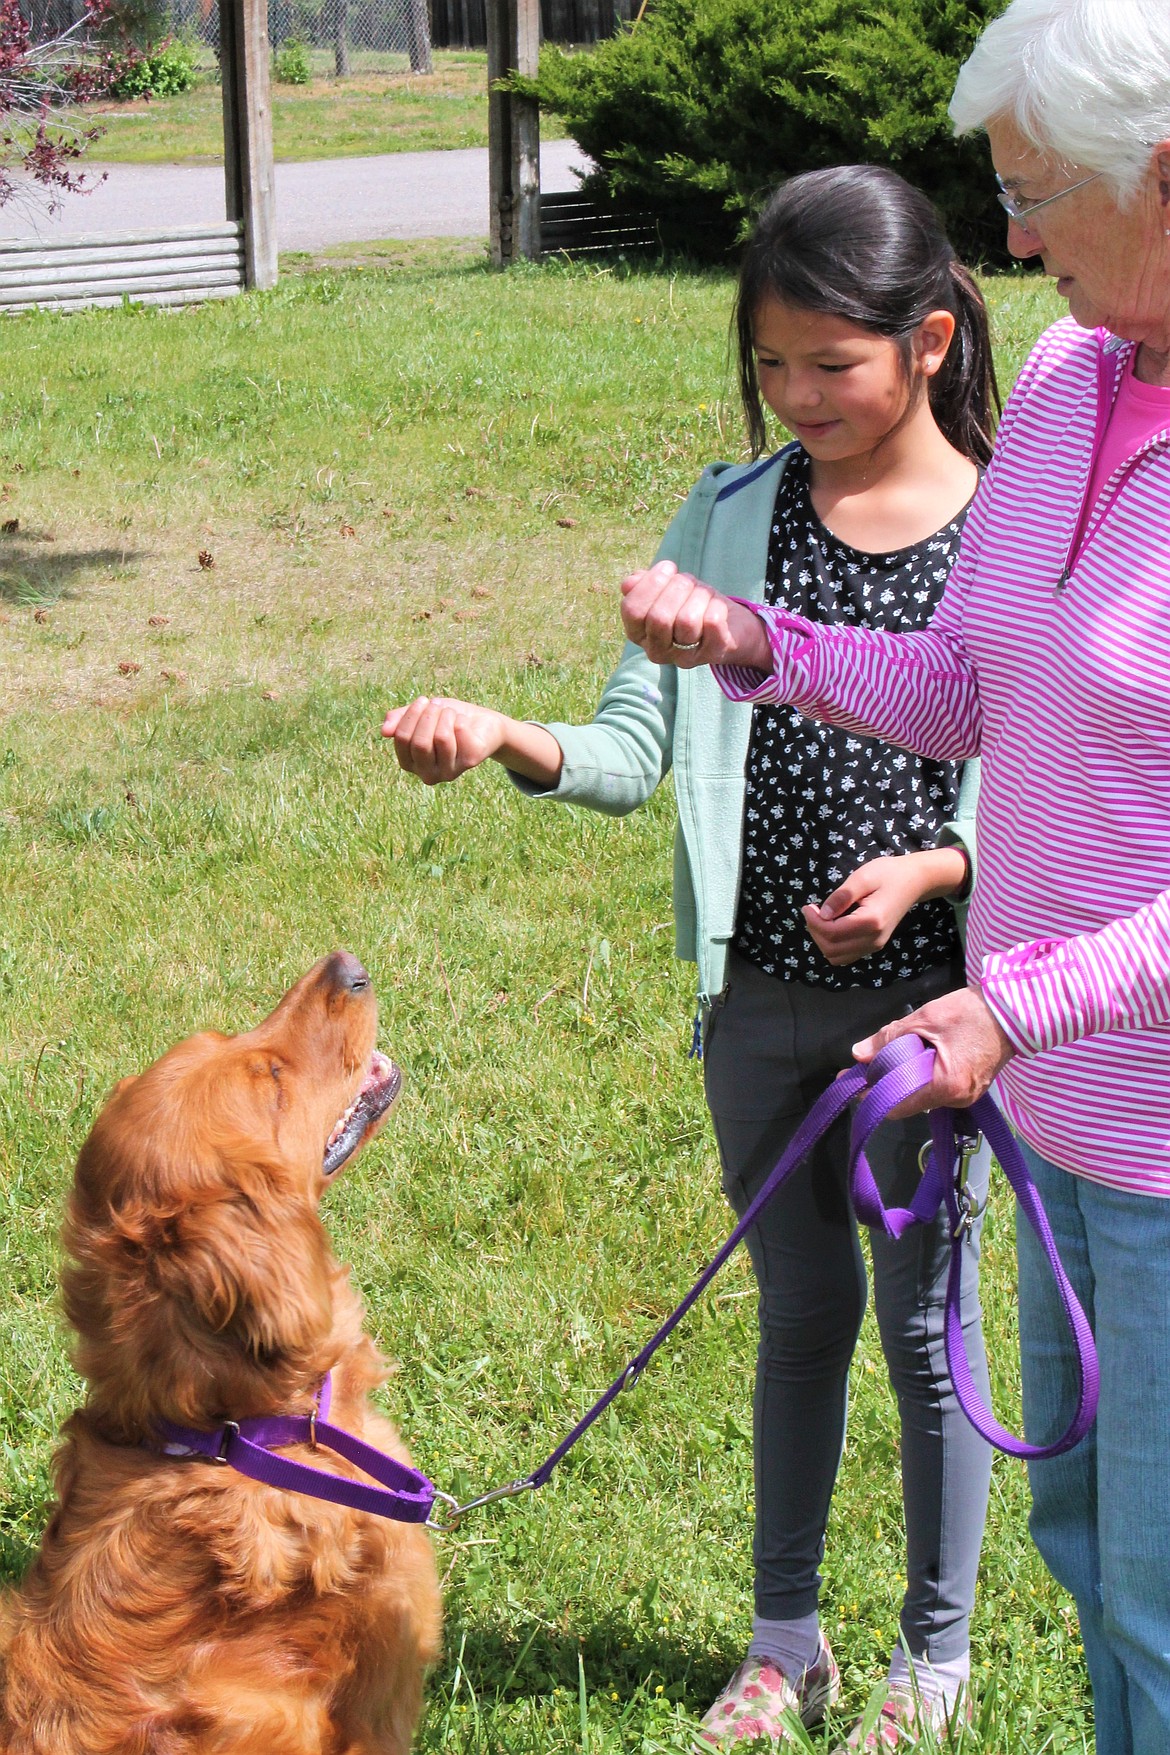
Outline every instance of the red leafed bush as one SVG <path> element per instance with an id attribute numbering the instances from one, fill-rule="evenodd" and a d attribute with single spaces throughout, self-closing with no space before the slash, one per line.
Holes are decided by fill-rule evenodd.
<path id="1" fill-rule="evenodd" d="M 101 130 L 81 127 L 71 120 L 72 107 L 106 94 L 110 87 L 113 57 L 101 44 L 102 31 L 112 24 L 115 0 L 84 0 L 83 15 L 74 25 L 50 38 L 35 41 L 17 0 L 0 0 L 0 207 L 31 183 L 48 194 L 50 212 L 59 204 L 61 195 L 86 186 L 76 163 Z"/>

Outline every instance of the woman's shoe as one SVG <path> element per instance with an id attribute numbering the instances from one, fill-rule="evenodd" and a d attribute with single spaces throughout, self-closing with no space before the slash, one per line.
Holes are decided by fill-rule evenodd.
<path id="1" fill-rule="evenodd" d="M 832 1755 L 881 1755 L 887 1751 L 902 1751 L 917 1748 L 922 1731 L 929 1726 L 944 1748 L 950 1745 L 941 1741 L 958 1719 L 971 1723 L 972 1713 L 969 1699 L 959 1707 L 948 1707 L 943 1697 L 930 1701 L 908 1688 L 890 1686 L 877 1720 L 871 1729 L 866 1730 L 868 1713 L 858 1721 L 844 1744 L 839 1745 Z"/>
<path id="2" fill-rule="evenodd" d="M 743 1662 L 701 1721 L 703 1741 L 728 1748 L 735 1743 L 765 1738 L 777 1747 L 792 1741 L 782 1716 L 787 1712 L 795 1715 L 806 1728 L 818 1724 L 840 1695 L 840 1674 L 827 1642 L 822 1636 L 817 1656 L 793 1684 L 771 1660 L 749 1657 Z"/>

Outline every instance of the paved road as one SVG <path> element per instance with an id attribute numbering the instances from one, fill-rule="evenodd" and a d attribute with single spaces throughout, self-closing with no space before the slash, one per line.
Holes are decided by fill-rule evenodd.
<path id="1" fill-rule="evenodd" d="M 281 250 L 312 250 L 370 239 L 487 235 L 488 157 L 486 149 L 462 149 L 276 164 L 277 241 Z M 223 172 L 219 167 L 180 165 L 88 165 L 91 174 L 109 173 L 89 195 L 66 197 L 61 212 L 50 218 L 19 200 L 0 210 L 0 238 L 52 238 L 200 224 L 224 219 Z M 572 140 L 545 142 L 541 150 L 541 187 L 551 192 L 577 188 L 572 166 L 584 167 L 588 162 Z"/>

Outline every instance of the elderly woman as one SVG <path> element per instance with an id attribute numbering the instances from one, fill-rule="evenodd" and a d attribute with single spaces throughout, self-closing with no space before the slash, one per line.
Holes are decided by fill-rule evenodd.
<path id="1" fill-rule="evenodd" d="M 1032 351 L 1003 417 L 994 459 L 971 511 L 953 578 L 927 631 L 902 635 L 814 624 L 783 609 L 741 605 L 662 564 L 625 582 L 623 616 L 629 633 L 658 662 L 717 665 L 724 691 L 740 700 L 780 701 L 934 758 L 983 757 L 978 876 L 970 919 L 970 988 L 932 1003 L 856 1048 L 864 1060 L 893 1035 L 914 1029 L 937 1046 L 937 1073 L 921 1105 L 965 1104 L 996 1080 L 1048 1209 L 1063 1260 L 1096 1329 L 1103 1383 L 1096 1433 L 1068 1456 L 1034 1465 L 1032 1533 L 1051 1569 L 1076 1598 L 1094 1694 L 1099 1755 L 1170 1751 L 1170 1522 L 1164 1473 L 1170 1432 L 1170 478 L 1170 0 L 1013 0 L 963 66 L 951 109 L 959 131 L 987 128 L 1015 256 L 1041 259 L 1071 309 Z M 1054 1437 L 1073 1400 L 1072 1366 L 1054 1286 L 1027 1228 L 1020 1229 L 1019 1276 L 1026 1426 L 1035 1440 Z"/>

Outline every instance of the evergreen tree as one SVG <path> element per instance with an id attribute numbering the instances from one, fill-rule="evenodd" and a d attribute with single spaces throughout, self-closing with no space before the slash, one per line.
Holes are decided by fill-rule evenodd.
<path id="1" fill-rule="evenodd" d="M 947 107 L 959 67 L 987 22 L 1007 0 L 888 0 L 868 7 L 851 0 L 652 0 L 641 21 L 587 54 L 546 48 L 534 83 L 514 82 L 563 119 L 572 136 L 600 167 L 593 186 L 616 201 L 656 213 L 666 242 L 705 256 L 720 257 L 742 236 L 759 201 L 783 176 L 836 162 L 888 164 L 927 192 L 941 208 L 957 248 L 972 261 L 1002 259 L 1005 235 L 985 140 L 954 140 Z"/>

